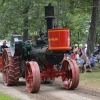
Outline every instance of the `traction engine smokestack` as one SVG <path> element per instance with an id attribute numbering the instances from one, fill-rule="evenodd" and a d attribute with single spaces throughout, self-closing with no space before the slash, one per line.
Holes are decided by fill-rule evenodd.
<path id="1" fill-rule="evenodd" d="M 48 31 L 48 29 L 52 29 L 54 27 L 53 23 L 54 15 L 54 6 L 51 6 L 51 3 L 49 3 L 48 6 L 45 6 L 45 17 L 47 25 L 47 33 Z M 47 34 L 48 37 L 48 33 Z"/>

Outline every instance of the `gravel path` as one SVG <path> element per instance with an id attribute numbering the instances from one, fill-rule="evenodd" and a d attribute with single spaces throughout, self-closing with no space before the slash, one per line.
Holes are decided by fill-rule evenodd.
<path id="1" fill-rule="evenodd" d="M 19 86 L 15 86 L 9 87 L 4 85 L 3 82 L 2 78 L 2 74 L 0 72 L 0 92 L 10 95 L 13 97 L 18 98 L 20 98 L 20 100 L 100 100 L 100 90 L 97 90 L 93 89 L 83 86 L 79 85 L 75 90 L 68 90 L 64 89 L 61 82 L 59 82 L 56 78 L 56 81 L 52 84 L 41 84 L 41 87 L 39 92 L 34 94 L 28 93 L 28 92 L 25 86 L 25 80 L 22 78 L 21 77 L 18 85 Z"/>

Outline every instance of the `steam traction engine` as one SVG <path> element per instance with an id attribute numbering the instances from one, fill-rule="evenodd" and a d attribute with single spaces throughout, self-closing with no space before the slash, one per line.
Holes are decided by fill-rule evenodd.
<path id="1" fill-rule="evenodd" d="M 27 90 L 32 93 L 33 92 L 38 92 L 40 88 L 40 85 L 41 83 L 52 82 L 54 81 L 55 77 L 62 77 L 62 83 L 63 83 L 65 88 L 68 89 L 74 89 L 78 86 L 79 80 L 79 72 L 78 67 L 75 61 L 71 59 L 67 60 L 63 60 L 65 54 L 70 52 L 70 30 L 66 28 L 53 28 L 54 11 L 54 7 L 50 5 L 49 5 L 45 7 L 45 17 L 47 24 L 47 33 L 45 37 L 48 39 L 41 38 L 44 37 L 41 35 L 44 35 L 40 33 L 40 35 L 37 39 L 36 37 L 36 43 L 32 44 L 31 43 L 27 44 L 23 43 L 20 35 L 12 35 L 11 38 L 11 47 L 4 50 L 2 57 L 2 71 L 4 84 L 8 86 L 11 85 L 16 85 L 18 82 L 20 77 L 25 77 Z M 57 69 L 55 65 L 60 64 L 62 61 L 61 70 L 57 70 Z"/>

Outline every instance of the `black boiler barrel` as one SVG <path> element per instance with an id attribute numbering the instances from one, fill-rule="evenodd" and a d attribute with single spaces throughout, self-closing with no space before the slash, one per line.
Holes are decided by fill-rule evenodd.
<path id="1" fill-rule="evenodd" d="M 61 63 L 62 59 L 63 61 L 64 53 L 60 52 L 45 52 L 47 51 L 47 47 L 42 47 L 44 48 L 39 47 L 37 48 L 33 48 L 33 49 L 30 54 L 31 58 L 35 60 L 37 57 L 39 61 L 44 64 L 53 64 L 53 65 Z"/>

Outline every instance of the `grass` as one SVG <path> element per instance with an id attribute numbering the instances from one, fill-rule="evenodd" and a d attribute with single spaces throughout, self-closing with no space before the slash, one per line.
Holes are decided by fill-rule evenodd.
<path id="1" fill-rule="evenodd" d="M 95 70 L 94 68 L 92 72 L 82 73 L 80 73 L 80 83 L 78 83 L 85 86 L 92 87 L 98 89 L 100 89 L 100 68 L 96 68 Z"/>
<path id="2" fill-rule="evenodd" d="M 1 93 L 0 94 L 0 100 L 19 100 L 19 99 L 11 97 L 11 96 Z"/>

